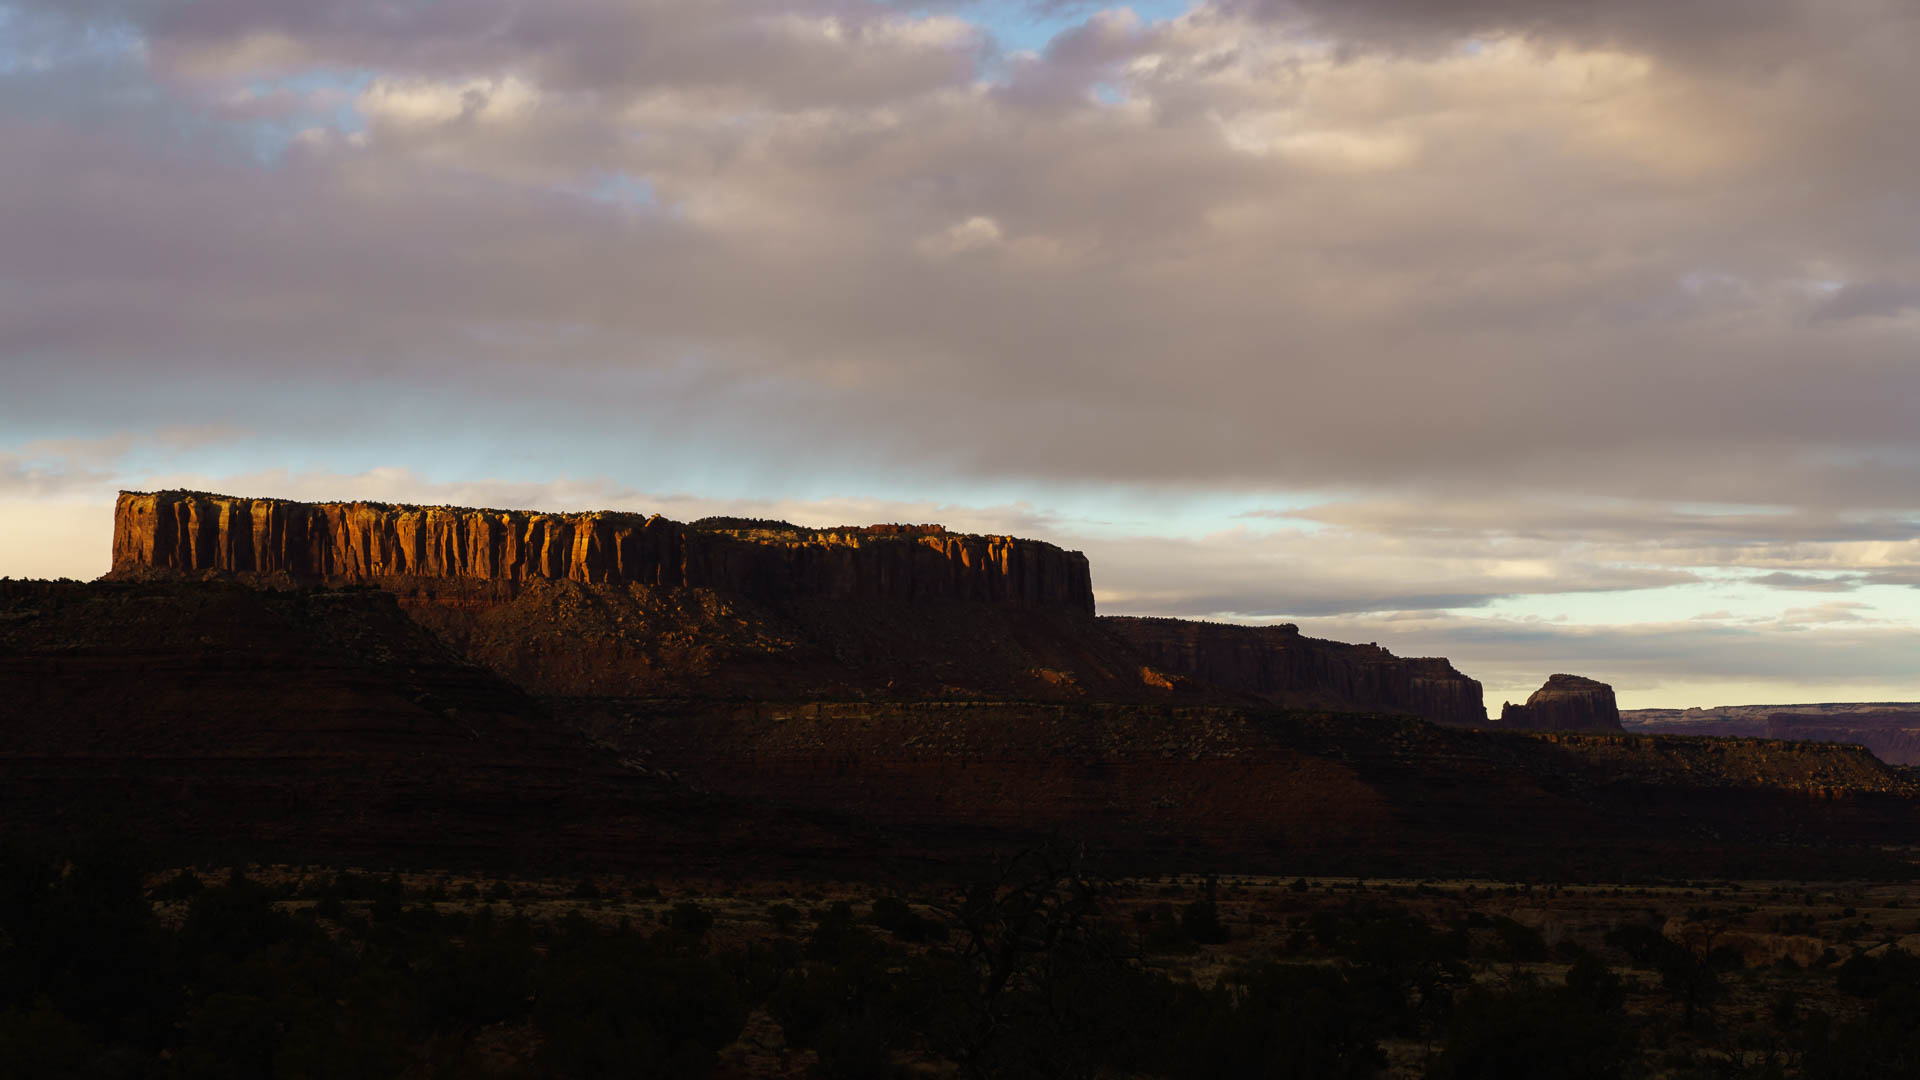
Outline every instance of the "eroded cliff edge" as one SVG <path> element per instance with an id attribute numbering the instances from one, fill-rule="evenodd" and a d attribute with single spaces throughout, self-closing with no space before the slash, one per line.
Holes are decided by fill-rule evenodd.
<path id="1" fill-rule="evenodd" d="M 611 512 L 565 514 L 371 503 L 312 503 L 169 491 L 121 493 L 115 509 L 113 575 L 123 577 L 154 571 L 279 575 L 302 583 L 379 584 L 397 580 L 460 583 L 505 598 L 529 581 L 704 587 L 762 600 L 793 596 L 882 601 L 962 600 L 1057 608 L 1092 613 L 1094 602 L 1086 556 L 1034 540 L 949 533 L 941 526 L 880 526 L 811 530 L 774 522 L 721 521 L 688 525 L 656 516 Z"/>
<path id="2" fill-rule="evenodd" d="M 1289 708 L 1409 714 L 1437 723 L 1458 726 L 1487 726 L 1481 683 L 1454 669 L 1445 658 L 1401 658 L 1376 645 L 1357 645 L 1307 637 L 1291 624 L 1256 627 L 1167 618 L 1105 617 L 1099 622 L 1145 655 L 1153 665 L 1220 690 L 1249 695 Z"/>
<path id="3" fill-rule="evenodd" d="M 405 611 L 457 649 L 529 691 L 542 695 L 787 700 L 925 699 L 1150 700 L 1170 694 L 1171 680 L 1143 669 L 1137 653 L 1098 627 L 1086 556 L 1038 541 L 951 533 L 937 525 L 887 525 L 814 530 L 772 521 L 725 519 L 680 523 L 662 517 L 610 512 L 567 514 L 365 503 L 310 503 L 172 491 L 120 495 L 114 534 L 114 579 L 227 578 L 257 585 L 373 586 L 394 594 Z"/>

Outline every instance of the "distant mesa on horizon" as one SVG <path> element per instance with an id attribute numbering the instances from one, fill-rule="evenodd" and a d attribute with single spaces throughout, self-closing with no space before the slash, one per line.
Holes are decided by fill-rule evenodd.
<path id="1" fill-rule="evenodd" d="M 1482 686 L 1441 657 L 1399 657 L 1384 648 L 1306 637 L 1292 624 L 1257 626 L 1128 616 L 1097 618 L 1088 557 L 1039 540 L 950 532 L 939 524 L 885 524 L 814 529 L 775 519 L 715 515 L 689 523 L 620 510 L 565 513 L 370 502 L 309 502 L 176 491 L 122 492 L 116 502 L 111 579 L 226 578 L 261 586 L 352 585 L 380 587 L 449 643 L 534 693 L 553 694 L 1153 701 L 1175 695 L 1294 709 L 1403 714 L 1454 727 L 1515 727 L 1530 730 L 1620 730 L 1610 686 L 1557 674 L 1532 699 L 1489 722 Z"/>
<path id="2" fill-rule="evenodd" d="M 1627 730 L 1734 737 L 1769 737 L 1858 744 L 1867 747 L 1883 760 L 1897 765 L 1920 765 L 1920 702 L 1879 701 L 1767 705 L 1717 706 L 1708 708 L 1628 710 L 1621 715 Z"/>

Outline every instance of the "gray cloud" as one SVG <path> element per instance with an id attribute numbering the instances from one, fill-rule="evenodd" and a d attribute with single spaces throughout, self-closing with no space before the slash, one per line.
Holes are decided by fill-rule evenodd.
<path id="1" fill-rule="evenodd" d="M 1849 282 L 1815 310 L 1814 317 L 1820 319 L 1853 319 L 1880 316 L 1897 316 L 1920 308 L 1920 287 L 1885 281 Z"/>
<path id="2" fill-rule="evenodd" d="M 625 93 L 664 87 L 776 97 L 787 107 L 882 100 L 968 80 L 987 42 L 958 22 L 902 21 L 888 5 L 870 0 L 758 0 L 720 5 L 661 2 L 474 0 L 457 4 L 394 4 L 376 0 L 266 0 L 208 0 L 182 4 L 111 0 L 29 0 L 14 7 L 63 17 L 92 31 L 131 31 L 144 42 L 158 70 L 186 78 L 297 74 L 313 68 L 370 69 L 433 78 L 486 75 L 512 68 L 556 90 Z"/>
<path id="3" fill-rule="evenodd" d="M 1920 539 L 1920 524 L 1909 511 L 1852 513 L 1779 507 L 1739 510 L 1686 508 L 1655 501 L 1581 499 L 1574 493 L 1520 504 L 1463 493 L 1454 499 L 1413 493 L 1248 513 L 1254 519 L 1313 521 L 1340 527 L 1440 537 L 1477 537 L 1497 535 L 1556 542 L 1656 543 L 1663 546 L 1690 549 L 1789 542 L 1906 541 Z"/>
<path id="4" fill-rule="evenodd" d="M 1300 620 L 1303 633 L 1343 640 L 1376 641 L 1402 655 L 1443 655 L 1485 684 L 1491 709 L 1503 700 L 1521 701 L 1553 671 L 1573 671 L 1613 684 L 1624 708 L 1654 707 L 1676 701 L 1703 705 L 1795 700 L 1920 700 L 1920 684 L 1913 677 L 1911 657 L 1920 637 L 1912 628 L 1858 624 L 1826 625 L 1816 635 L 1777 625 L 1650 623 L 1609 626 L 1570 626 L 1531 620 L 1423 615 Z"/>
<path id="5" fill-rule="evenodd" d="M 1222 7 L 1304 24 L 1356 45 L 1416 50 L 1440 48 L 1462 38 L 1516 33 L 1557 44 L 1616 47 L 1711 58 L 1747 57 L 1756 52 L 1786 52 L 1821 34 L 1826 23 L 1857 24 L 1874 18 L 1901 19 L 1908 13 L 1900 5 L 1879 0 L 1840 0 L 1817 9 L 1796 0 L 1627 0 L 1595 5 L 1575 0 L 1226 0 Z"/>
<path id="6" fill-rule="evenodd" d="M 460 5 L 301 5 L 93 5 L 147 34 L 159 70 L 300 71 L 311 65 L 374 69 L 365 145 L 301 143 L 265 173 L 232 125 L 248 107 L 181 90 L 170 106 L 120 107 L 138 71 L 17 77 L 0 103 L 10 162 L 7 276 L 19 282 L 2 345 L 69 373 L 78 354 L 97 372 L 211 379 L 319 364 L 373 366 L 432 385 L 453 367 L 504 386 L 529 352 L 576 369 L 581 388 L 698 354 L 718 407 L 761 431 L 754 389 L 777 379 L 827 408 L 810 439 L 885 443 L 892 454 L 938 443 L 940 462 L 980 474 L 1284 488 L 1393 483 L 1587 492 L 1629 498 L 1902 507 L 1920 496 L 1911 460 L 1877 453 L 1909 440 L 1911 328 L 1841 325 L 1833 306 L 1879 287 L 1848 282 L 1831 295 L 1805 283 L 1822 274 L 1881 282 L 1909 252 L 1880 251 L 1875 240 L 1913 231 L 1895 125 L 1863 126 L 1849 94 L 1722 82 L 1551 53 L 1330 65 L 1217 12 L 1145 29 L 1105 15 L 1060 38 L 1032 75 L 1082 86 L 1091 67 L 1119 77 L 1144 111 L 958 91 L 973 72 L 968 34 L 877 29 L 900 21 L 879 5 Z M 878 81 L 860 104 L 834 81 L 864 63 L 915 65 L 926 48 L 951 36 L 963 64 L 929 83 Z M 691 50 L 693 71 L 639 57 L 637 79 L 575 55 L 640 37 L 654 50 Z M 606 175 L 643 177 L 660 205 L 639 214 L 590 197 Z M 937 260 L 919 242 L 976 219 L 992 223 L 992 242 Z M 1438 35 L 1446 7 L 1373 5 L 1366 16 Z M 1620 137 L 1575 136 L 1558 127 L 1598 102 Z M 48 126 L 49 100 L 96 113 L 87 128 Z M 1446 18 L 1493 26 L 1519 6 L 1463 6 Z M 155 141 L 185 118 L 206 132 L 198 144 Z M 1551 100 L 1580 63 L 1594 88 Z M 790 18 L 840 35 L 769 31 Z M 1860 141 L 1832 148 L 1839 117 Z"/>
<path id="7" fill-rule="evenodd" d="M 1194 540 L 1157 537 L 1073 538 L 1091 557 L 1103 612 L 1240 619 L 1482 607 L 1495 600 L 1519 596 L 1650 589 L 1695 582 L 1698 575 L 1682 569 L 1595 563 L 1543 545 L 1528 549 L 1492 548 L 1480 543 L 1410 544 L 1388 533 L 1257 533 L 1237 532 Z"/>
<path id="8" fill-rule="evenodd" d="M 1859 588 L 1862 582 L 1861 576 L 1829 578 L 1779 571 L 1751 578 L 1752 583 L 1775 589 L 1814 592 L 1850 592 Z"/>

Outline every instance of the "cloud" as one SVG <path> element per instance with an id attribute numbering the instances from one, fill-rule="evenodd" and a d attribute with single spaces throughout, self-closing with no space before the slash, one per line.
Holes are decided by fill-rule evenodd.
<path id="1" fill-rule="evenodd" d="M 1001 246 L 1003 239 L 1002 228 L 991 218 L 977 215 L 952 225 L 938 233 L 922 238 L 918 245 L 920 250 L 931 257 L 944 257 Z"/>
<path id="2" fill-rule="evenodd" d="M 1775 621 L 1777 625 L 1789 629 L 1804 629 L 1816 626 L 1830 626 L 1834 624 L 1879 621 L 1864 613 L 1873 610 L 1868 604 L 1845 602 L 1832 602 L 1808 607 L 1790 608 L 1780 614 Z"/>
<path id="3" fill-rule="evenodd" d="M 511 70 L 562 93 L 629 94 L 667 85 L 802 105 L 879 101 L 969 79 L 987 44 L 981 31 L 954 16 L 912 16 L 873 0 L 752 0 L 724 5 L 647 1 L 625 5 L 592 0 L 474 0 L 456 5 L 396 5 L 378 0 L 277 0 L 180 4 L 28 0 L 18 8 L 137 36 L 157 69 L 176 78 L 213 81 L 300 73 L 317 68 L 405 72 L 426 79 L 464 79 Z"/>
<path id="4" fill-rule="evenodd" d="M 1917 487 L 1911 466 L 1830 453 L 1903 437 L 1909 377 L 1889 360 L 1904 343 L 1820 328 L 1794 248 L 1822 244 L 1741 177 L 1802 147 L 1742 144 L 1704 176 L 1664 174 L 1673 157 L 1724 141 L 1721 130 L 1768 141 L 1737 99 L 1673 107 L 1688 81 L 1607 53 L 1568 56 L 1508 41 L 1475 54 L 1344 63 L 1216 14 L 1175 25 L 1084 30 L 1118 60 L 1150 48 L 1153 62 L 1117 75 L 1139 107 L 1024 105 L 953 81 L 831 107 L 772 83 L 744 98 L 700 79 L 582 85 L 551 75 L 538 49 L 455 68 L 447 56 L 512 48 L 467 21 L 405 24 L 399 43 L 342 45 L 356 6 L 305 42 L 308 63 L 392 62 L 357 99 L 372 136 L 362 149 L 292 151 L 269 189 L 244 157 L 210 170 L 32 130 L 17 190 L 47 212 L 13 251 L 51 248 L 57 227 L 70 254 L 40 272 L 66 299 L 14 324 L 36 341 L 102 357 L 160 354 L 206 380 L 227 376 L 221 356 L 294 366 L 294 351 L 376 357 L 428 383 L 494 359 L 470 343 L 475 324 L 566 327 L 583 366 L 643 366 L 684 345 L 700 350 L 715 379 L 835 387 L 843 417 L 829 429 L 914 446 L 930 426 L 967 442 L 941 461 L 982 475 L 1279 486 L 1450 480 L 1514 490 L 1568 483 L 1617 496 L 1908 500 Z M 1001 264 L 992 278 L 915 255 L 989 247 L 994 236 L 1046 235 L 1053 258 Z M 645 179 L 658 210 L 621 220 L 573 194 L 609 172 Z M 149 176 L 147 203 L 130 204 L 60 181 L 89 164 L 103 173 Z M 1706 260 L 1752 286 L 1709 303 L 1681 286 Z M 1774 242 L 1755 245 L 1756 218 L 1721 221 L 1724 184 L 1756 198 Z M 807 47 L 863 55 L 875 41 L 821 29 Z M 158 25 L 159 40 L 215 41 L 213 22 Z M 1043 67 L 1106 63 L 1107 52 L 1061 45 Z M 1510 172 L 1479 175 L 1497 146 L 1529 145 Z M 1605 423 L 1562 424 L 1558 403 L 1576 399 Z M 238 318 L 200 319 L 211 294 Z M 1789 362 L 1808 349 L 1832 358 L 1819 369 Z M 704 36 L 711 27 L 671 22 L 662 32 Z M 193 252 L 192 273 L 154 276 Z M 283 11 L 276 34 L 308 24 Z M 1603 209 L 1567 216 L 1565 200 Z"/>
<path id="5" fill-rule="evenodd" d="M 1818 34 L 1824 28 L 1811 5 L 1791 0 L 1696 0 L 1679 4 L 1657 0 L 1624 0 L 1599 6 L 1571 0 L 1226 0 L 1223 7 L 1307 27 L 1355 46 L 1409 50 L 1433 49 L 1461 39 L 1515 34 L 1557 45 L 1610 45 L 1690 57 L 1724 58 L 1774 52 Z M 1819 9 L 1825 22 L 1856 24 L 1874 16 L 1901 17 L 1898 5 L 1872 0 L 1843 0 Z"/>
<path id="6" fill-rule="evenodd" d="M 28 382 L 268 379 L 376 366 L 405 389 L 459 382 L 507 413 L 529 353 L 575 372 L 585 414 L 608 402 L 599 385 L 696 358 L 727 429 L 785 430 L 796 410 L 755 415 L 757 388 L 776 382 L 822 410 L 803 445 L 989 477 L 1255 488 L 1472 487 L 1494 500 L 1558 489 L 1650 504 L 1707 499 L 1800 506 L 1911 507 L 1920 488 L 1909 445 L 1910 334 L 1881 320 L 1820 317 L 1864 285 L 1823 292 L 1808 281 L 1902 281 L 1911 250 L 1894 244 L 1911 147 L 1864 122 L 1863 81 L 1906 76 L 1869 65 L 1786 83 L 1652 64 L 1625 35 L 1577 36 L 1551 48 L 1511 34 L 1465 49 L 1355 57 L 1214 7 L 1168 23 L 1097 13 L 1025 66 L 1076 88 L 1065 98 L 1021 99 L 982 81 L 975 31 L 952 16 L 916 19 L 878 5 L 572 4 L 405 8 L 359 3 L 110 7 L 147 45 L 112 77 L 77 69 L 0 89 L 0 130 L 10 139 L 5 274 L 20 282 L 3 333 Z M 255 133 L 217 105 L 264 77 L 370 70 L 352 102 L 366 131 L 288 145 L 263 173 Z M 1367 18 L 1422 30 L 1495 25 L 1521 8 L 1471 5 L 1442 21 L 1386 4 Z M 846 80 L 874 65 L 919 69 L 927 54 L 954 58 L 937 78 Z M 616 206 L 588 195 L 608 175 L 644 184 L 651 202 Z M 100 111 L 97 125 L 47 123 L 49 99 Z M 210 154 L 155 134 L 198 126 L 231 152 Z M 1106 105 L 1079 92 L 1098 78 L 1125 102 Z M 117 106 L 143 78 L 156 106 Z M 933 258 L 1002 246 L 1009 259 Z"/>
<path id="7" fill-rule="evenodd" d="M 1390 535 L 1358 533 L 1249 532 L 1237 530 L 1196 539 L 1133 536 L 1074 540 L 1094 561 L 1096 589 L 1104 612 L 1173 616 L 1246 619 L 1481 607 L 1499 599 L 1531 595 L 1653 589 L 1697 581 L 1696 574 L 1678 569 L 1592 564 L 1545 546 L 1411 545 Z"/>
<path id="8" fill-rule="evenodd" d="M 1920 700 L 1920 683 L 1914 679 L 1911 658 L 1920 636 L 1913 628 L 1833 618 L 1816 633 L 1777 623 L 1748 624 L 1690 621 L 1628 623 L 1598 626 L 1429 612 L 1298 620 L 1303 633 L 1347 641 L 1376 641 L 1400 655 L 1445 655 L 1462 670 L 1483 682 L 1490 707 L 1503 700 L 1522 701 L 1553 672 L 1570 671 L 1613 684 L 1622 708 L 1752 703 L 1772 701 Z"/>
<path id="9" fill-rule="evenodd" d="M 1862 582 L 1859 576 L 1831 578 L 1777 571 L 1750 579 L 1752 583 L 1775 589 L 1815 592 L 1849 592 L 1858 589 Z"/>
<path id="10" fill-rule="evenodd" d="M 1814 318 L 1838 320 L 1897 316 L 1920 308 L 1920 287 L 1885 281 L 1846 282 L 1815 310 Z"/>

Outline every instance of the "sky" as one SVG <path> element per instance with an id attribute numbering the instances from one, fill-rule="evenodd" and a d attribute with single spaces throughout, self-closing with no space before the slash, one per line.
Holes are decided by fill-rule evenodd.
<path id="1" fill-rule="evenodd" d="M 1060 0 L 0 0 L 0 575 L 92 577 L 108 569 L 113 492 L 183 486 L 241 495 L 776 516 L 811 525 L 916 520 L 1045 539 L 1088 552 L 1101 612 L 1299 624 L 1306 633 L 1448 658 L 1485 683 L 1492 710 L 1564 670 L 1612 682 L 1624 707 L 1920 699 L 1920 124 L 1920 7 L 1907 0 L 1177 0 L 1111 7 Z"/>

